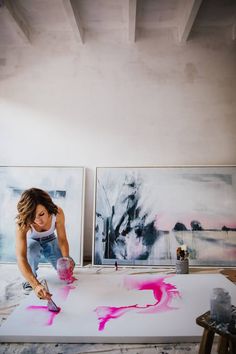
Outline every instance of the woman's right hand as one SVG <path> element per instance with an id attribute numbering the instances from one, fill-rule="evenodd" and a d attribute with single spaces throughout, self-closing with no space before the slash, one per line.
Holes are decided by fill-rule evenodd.
<path id="1" fill-rule="evenodd" d="M 52 294 L 49 293 L 44 286 L 40 283 L 34 288 L 34 290 L 38 298 L 44 300 L 50 300 L 52 295 Z"/>

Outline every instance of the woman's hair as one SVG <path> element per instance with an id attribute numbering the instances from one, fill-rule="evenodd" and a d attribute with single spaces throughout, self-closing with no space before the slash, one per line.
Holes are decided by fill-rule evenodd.
<path id="1" fill-rule="evenodd" d="M 18 226 L 21 228 L 29 227 L 33 223 L 35 219 L 36 207 L 40 204 L 45 207 L 49 214 L 58 214 L 58 208 L 53 202 L 49 194 L 41 189 L 35 188 L 31 188 L 26 190 L 22 193 L 21 197 L 17 205 L 18 214 L 16 217 Z"/>

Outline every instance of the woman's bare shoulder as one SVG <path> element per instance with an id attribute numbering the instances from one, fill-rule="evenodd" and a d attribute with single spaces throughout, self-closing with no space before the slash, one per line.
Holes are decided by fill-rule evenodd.
<path id="1" fill-rule="evenodd" d="M 64 212 L 62 208 L 58 206 L 58 212 L 56 216 L 56 221 L 59 222 L 64 220 Z"/>
<path id="2" fill-rule="evenodd" d="M 16 233 L 17 235 L 22 237 L 26 236 L 27 232 L 30 230 L 30 226 L 28 226 L 20 227 L 17 223 L 16 226 Z"/>

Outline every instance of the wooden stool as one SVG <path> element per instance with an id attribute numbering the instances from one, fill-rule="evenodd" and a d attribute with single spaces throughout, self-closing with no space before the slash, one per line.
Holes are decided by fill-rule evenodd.
<path id="1" fill-rule="evenodd" d="M 196 319 L 196 323 L 204 328 L 203 336 L 200 343 L 199 354 L 210 354 L 211 352 L 213 342 L 215 333 L 219 334 L 218 353 L 221 354 L 236 354 L 236 334 L 232 333 L 220 326 L 215 324 L 210 318 L 210 310 Z M 232 312 L 236 310 L 236 308 L 232 305 Z"/>

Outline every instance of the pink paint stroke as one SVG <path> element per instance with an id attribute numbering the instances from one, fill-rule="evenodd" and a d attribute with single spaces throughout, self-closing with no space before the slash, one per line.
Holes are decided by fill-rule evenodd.
<path id="1" fill-rule="evenodd" d="M 48 319 L 45 324 L 46 326 L 50 326 L 52 325 L 55 318 L 60 312 L 59 310 L 59 312 L 55 312 L 49 311 L 47 306 L 36 306 L 32 305 L 27 307 L 27 310 L 35 310 L 46 313 L 47 315 L 48 313 Z"/>
<path id="2" fill-rule="evenodd" d="M 173 297 L 180 296 L 180 294 L 176 286 L 170 283 L 166 283 L 165 279 L 171 276 L 165 276 L 165 277 L 146 280 L 139 279 L 132 277 L 126 277 L 124 280 L 124 285 L 128 290 L 132 289 L 143 290 L 152 290 L 154 297 L 157 301 L 153 304 L 148 304 L 141 306 L 137 304 L 128 306 L 116 307 L 100 306 L 95 309 L 99 322 L 99 331 L 104 330 L 106 324 L 109 320 L 118 318 L 130 311 L 134 311 L 138 313 L 154 313 L 176 309 L 177 308 L 169 306 L 171 301 L 172 301 Z"/>
<path id="3" fill-rule="evenodd" d="M 61 308 L 59 312 L 55 312 L 49 311 L 47 306 L 38 306 L 32 305 L 27 307 L 27 310 L 36 310 L 45 313 L 47 316 L 48 314 L 48 319 L 45 324 L 45 325 L 50 326 L 52 325 L 55 318 L 59 313 L 61 310 Z M 70 291 L 76 289 L 76 287 L 71 285 L 67 285 L 58 290 L 58 295 L 61 299 L 65 301 L 66 300 L 68 296 Z"/>
<path id="4" fill-rule="evenodd" d="M 59 299 L 66 300 L 68 296 L 70 291 L 76 289 L 76 287 L 71 285 L 67 285 L 63 287 L 58 290 L 58 296 L 61 298 Z"/>

